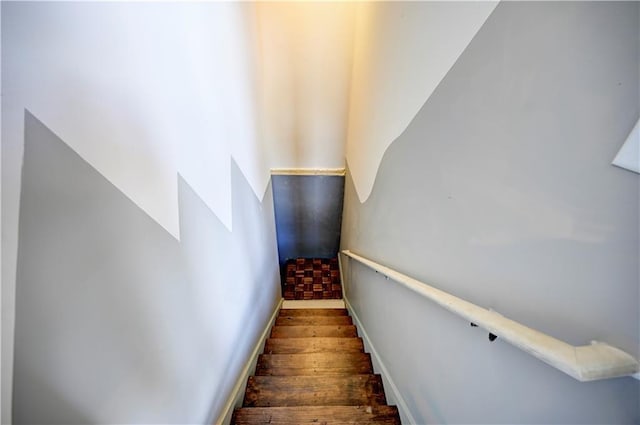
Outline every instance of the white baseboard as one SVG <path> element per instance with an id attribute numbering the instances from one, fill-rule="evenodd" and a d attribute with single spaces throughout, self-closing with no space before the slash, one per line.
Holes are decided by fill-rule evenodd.
<path id="1" fill-rule="evenodd" d="M 376 372 L 380 373 L 385 383 L 385 390 L 390 390 L 393 397 L 396 403 L 403 423 L 412 424 L 417 424 L 406 403 L 386 367 L 382 361 L 367 333 L 365 328 L 346 297 L 343 298 L 351 316 L 357 327 L 359 335 L 363 338 L 365 346 L 370 353 L 375 366 L 377 364 L 379 370 Z"/>
<path id="2" fill-rule="evenodd" d="M 277 317 L 279 311 L 283 302 L 282 298 L 275 308 L 273 313 L 256 344 L 252 353 L 244 367 L 227 401 L 218 418 L 214 423 L 217 425 L 225 425 L 230 424 L 235 407 L 240 405 L 246 388 L 246 384 L 249 377 L 255 369 L 258 357 L 263 351 L 265 342 Z"/>
<path id="3" fill-rule="evenodd" d="M 296 175 L 309 176 L 307 175 L 315 176 L 319 175 L 330 176 L 345 176 L 345 168 L 271 168 L 271 175 Z"/>

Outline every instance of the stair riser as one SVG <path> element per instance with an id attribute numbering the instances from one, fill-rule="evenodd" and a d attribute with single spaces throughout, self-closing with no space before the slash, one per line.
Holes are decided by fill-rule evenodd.
<path id="1" fill-rule="evenodd" d="M 279 317 L 304 316 L 347 316 L 349 312 L 345 309 L 282 309 L 279 313 Z"/>
<path id="2" fill-rule="evenodd" d="M 257 368 L 255 374 L 257 376 L 338 376 L 361 375 L 370 374 L 373 372 L 371 367 L 359 366 L 361 367 L 329 368 L 308 368 L 304 369 L 296 368 Z"/>
<path id="3" fill-rule="evenodd" d="M 365 421 L 361 420 L 349 421 L 342 422 L 332 421 L 317 421 L 307 422 L 310 423 L 324 425 L 381 425 L 379 424 L 388 425 L 398 425 L 401 423 L 395 419 L 385 419 L 383 420 Z M 257 425 L 296 425 L 304 423 L 297 420 L 287 421 L 279 421 L 267 420 L 265 421 L 234 422 L 231 424 L 242 425 L 246 424 Z"/>
<path id="4" fill-rule="evenodd" d="M 361 338 L 325 338 L 317 337 L 315 338 L 285 338 L 267 339 L 264 350 L 265 354 L 301 354 L 326 352 L 331 353 L 349 353 L 364 352 L 364 346 Z"/>
<path id="5" fill-rule="evenodd" d="M 302 338 L 325 337 L 357 337 L 357 331 L 355 326 L 349 326 L 273 326 L 270 338 Z"/>
<path id="6" fill-rule="evenodd" d="M 312 354 L 264 354 L 259 357 L 255 375 L 284 375 L 288 376 L 295 375 L 337 375 L 360 374 L 369 374 L 373 373 L 370 355 L 365 353 L 346 354 L 342 353 L 316 353 Z"/>
<path id="7" fill-rule="evenodd" d="M 286 425 L 299 424 L 328 424 L 337 425 L 356 424 L 360 425 L 367 424 L 400 424 L 398 409 L 394 406 L 336 406 L 332 407 L 326 406 L 318 407 L 306 406 L 304 407 L 263 407 L 241 408 L 234 411 L 232 423 L 237 425 L 276 424 Z"/>
<path id="8" fill-rule="evenodd" d="M 351 316 L 285 316 L 276 318 L 275 326 L 319 326 L 342 325 L 353 325 Z"/>
<path id="9" fill-rule="evenodd" d="M 260 424 L 316 424 L 325 424 L 329 423 L 333 425 L 344 424 L 400 424 L 398 412 L 396 406 L 335 406 L 331 407 L 325 406 L 319 407 L 305 406 L 303 407 L 268 407 L 240 408 L 235 410 L 232 423 L 239 425 Z"/>
<path id="10" fill-rule="evenodd" d="M 363 405 L 377 406 L 386 404 L 382 382 L 379 375 L 354 375 L 343 377 L 310 377 L 306 376 L 288 377 L 256 376 L 249 378 L 243 406 L 248 407 L 293 406 L 339 406 L 350 405 L 354 406 Z"/>

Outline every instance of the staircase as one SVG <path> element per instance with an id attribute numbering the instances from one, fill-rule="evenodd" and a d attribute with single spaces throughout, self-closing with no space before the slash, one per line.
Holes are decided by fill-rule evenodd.
<path id="1" fill-rule="evenodd" d="M 259 355 L 255 375 L 249 378 L 242 407 L 235 410 L 231 424 L 243 425 L 256 424 L 303 424 L 307 423 L 324 424 L 401 424 L 396 406 L 387 406 L 381 376 L 373 373 L 370 354 L 364 352 L 363 342 L 345 309 L 281 309 L 265 345 L 264 354 Z"/>

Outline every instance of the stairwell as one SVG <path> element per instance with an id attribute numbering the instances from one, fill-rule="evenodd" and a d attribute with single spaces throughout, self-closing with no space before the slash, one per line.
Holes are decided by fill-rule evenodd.
<path id="1" fill-rule="evenodd" d="M 400 424 L 397 407 L 387 405 L 381 377 L 373 372 L 370 354 L 364 352 L 363 343 L 346 309 L 281 309 L 265 345 L 264 353 L 259 356 L 254 376 L 249 377 L 242 407 L 234 411 L 232 425 L 267 424 Z"/>

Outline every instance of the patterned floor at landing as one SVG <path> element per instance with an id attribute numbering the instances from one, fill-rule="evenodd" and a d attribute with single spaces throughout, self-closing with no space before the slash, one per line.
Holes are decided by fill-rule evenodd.
<path id="1" fill-rule="evenodd" d="M 284 299 L 291 300 L 342 299 L 342 289 L 338 262 L 337 258 L 327 259 L 313 259 L 297 258 L 299 259 L 287 261 L 285 266 Z"/>

